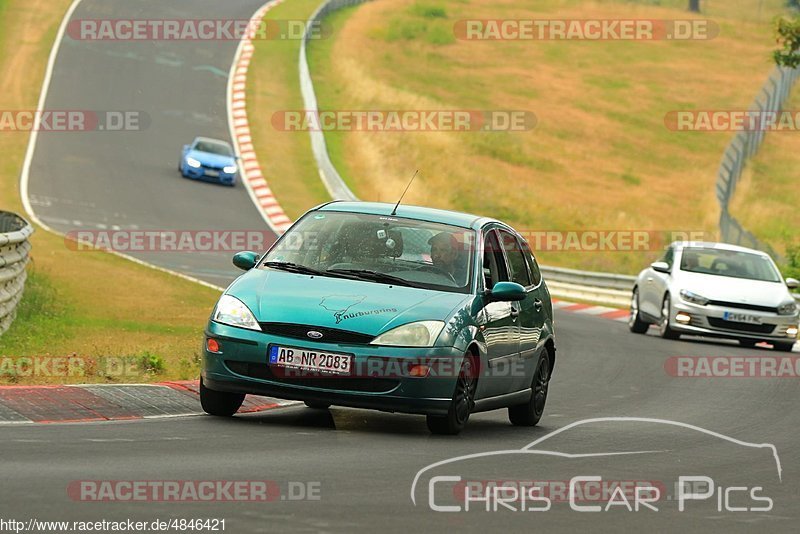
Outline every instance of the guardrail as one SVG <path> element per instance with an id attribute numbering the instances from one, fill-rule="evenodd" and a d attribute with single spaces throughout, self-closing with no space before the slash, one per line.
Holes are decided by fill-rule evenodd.
<path id="1" fill-rule="evenodd" d="M 342 8 L 360 4 L 371 0 L 329 0 L 321 5 L 311 16 L 305 30 L 299 56 L 299 65 L 300 85 L 306 113 L 318 113 L 318 105 L 307 59 L 307 46 L 311 29 L 323 19 L 328 13 Z M 310 132 L 312 151 L 316 161 L 321 180 L 332 198 L 338 200 L 358 200 L 356 196 L 349 188 L 341 177 L 330 159 L 323 131 L 311 129 Z"/>
<path id="2" fill-rule="evenodd" d="M 26 276 L 26 266 L 29 260 L 29 254 L 31 246 L 28 239 L 33 232 L 33 227 L 23 218 L 15 214 L 7 212 L 0 212 L 0 336 L 8 329 L 16 316 L 16 308 L 22 297 Z"/>
<path id="3" fill-rule="evenodd" d="M 577 299 L 606 304 L 627 306 L 630 301 L 630 293 L 635 277 L 615 274 L 590 272 L 568 269 L 542 266 L 542 270 L 552 294 L 557 297 Z M 299 68 L 300 84 L 306 113 L 318 113 L 318 104 L 307 59 L 307 46 L 311 29 L 330 13 L 341 8 L 360 4 L 372 0 L 327 0 L 310 16 L 304 35 L 299 57 Z M 333 164 L 329 156 L 323 130 L 310 130 L 312 151 L 317 164 L 320 177 L 332 199 L 345 200 L 358 200 L 357 196 L 351 191 Z"/>
<path id="4" fill-rule="evenodd" d="M 625 307 L 629 306 L 632 287 L 636 277 L 624 275 L 542 266 L 541 270 L 553 295 L 561 298 L 582 300 Z M 342 8 L 360 4 L 372 0 L 328 0 L 319 7 L 309 19 L 300 49 L 299 62 L 300 85 L 306 112 L 318 113 L 318 104 L 308 63 L 306 50 L 309 38 L 309 31 L 329 13 Z M 328 153 L 323 130 L 310 130 L 312 150 L 321 179 L 332 198 L 340 200 L 358 200 L 357 196 L 351 191 L 331 161 Z M 790 81 L 785 72 L 779 72 L 771 76 L 767 84 L 773 91 L 761 92 L 767 95 L 766 103 L 756 100 L 755 109 L 773 109 L 777 104 L 778 110 L 788 96 L 788 91 L 800 72 L 796 69 Z M 718 181 L 717 192 L 720 199 L 720 192 L 729 188 L 730 192 L 726 197 L 723 215 L 731 219 L 727 212 L 727 203 L 741 174 L 743 162 L 733 167 L 724 187 Z M 760 146 L 764 132 L 746 132 L 748 146 L 755 146 L 750 155 L 757 149 L 755 138 Z M 720 180 L 727 163 L 727 151 L 720 172 Z M 732 145 L 742 142 L 737 135 Z M 727 229 L 739 224 L 734 219 Z M 744 236 L 743 230 L 737 235 Z M 796 297 L 800 303 L 800 294 Z M 730 230 L 727 235 L 733 235 Z"/>
<path id="5" fill-rule="evenodd" d="M 739 131 L 725 150 L 718 172 L 716 187 L 716 195 L 721 209 L 719 225 L 722 241 L 761 250 L 768 253 L 777 261 L 782 262 L 783 258 L 769 245 L 761 241 L 745 229 L 729 212 L 729 205 L 748 159 L 756 154 L 763 142 L 766 131 L 761 129 Z M 800 76 L 800 68 L 793 69 L 776 66 L 749 109 L 763 117 L 767 114 L 779 112 L 789 96 L 792 88 Z"/>

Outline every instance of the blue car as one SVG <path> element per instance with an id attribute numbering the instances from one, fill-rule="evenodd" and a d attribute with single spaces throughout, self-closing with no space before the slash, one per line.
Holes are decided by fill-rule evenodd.
<path id="1" fill-rule="evenodd" d="M 184 145 L 179 163 L 179 169 L 183 177 L 199 180 L 209 181 L 231 186 L 235 185 L 238 172 L 237 156 L 230 144 L 225 141 L 197 136 L 190 145 Z"/>

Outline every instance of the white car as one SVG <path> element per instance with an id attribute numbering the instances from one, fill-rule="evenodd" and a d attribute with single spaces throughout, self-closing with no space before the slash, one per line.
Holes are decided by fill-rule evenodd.
<path id="1" fill-rule="evenodd" d="M 635 333 L 645 333 L 651 324 L 657 325 L 660 335 L 665 338 L 676 339 L 682 334 L 738 339 L 743 346 L 752 346 L 761 341 L 769 342 L 776 350 L 791 351 L 798 334 L 798 306 L 788 288 L 798 288 L 799 282 L 792 278 L 784 280 L 774 262 L 766 253 L 742 247 L 719 243 L 693 243 L 675 242 L 670 245 L 661 260 L 653 263 L 639 274 L 633 289 L 629 321 L 629 329 Z"/>

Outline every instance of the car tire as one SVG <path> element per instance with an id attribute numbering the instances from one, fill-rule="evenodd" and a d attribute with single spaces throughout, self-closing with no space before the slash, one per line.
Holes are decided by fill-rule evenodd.
<path id="1" fill-rule="evenodd" d="M 773 349 L 777 351 L 784 352 L 792 352 L 795 343 L 791 342 L 784 343 L 776 342 L 774 343 L 773 344 Z"/>
<path id="2" fill-rule="evenodd" d="M 530 400 L 524 404 L 512 406 L 508 407 L 508 417 L 513 426 L 534 426 L 538 424 L 543 414 L 547 398 L 550 375 L 550 357 L 549 350 L 546 349 L 540 357 L 535 370 L 531 388 L 532 391 Z"/>
<path id="3" fill-rule="evenodd" d="M 679 338 L 680 334 L 674 330 L 669 325 L 669 318 L 671 314 L 671 301 L 670 296 L 668 293 L 663 299 L 661 315 L 658 326 L 660 336 L 665 339 L 670 339 L 674 340 Z"/>
<path id="4" fill-rule="evenodd" d="M 649 324 L 641 319 L 641 316 L 639 306 L 639 299 L 638 288 L 634 288 L 631 300 L 630 311 L 628 322 L 629 330 L 634 333 L 642 334 L 647 332 L 649 328 Z"/>
<path id="5" fill-rule="evenodd" d="M 457 379 L 454 393 L 447 414 L 443 416 L 427 415 L 426 420 L 429 431 L 434 434 L 449 435 L 457 435 L 463 430 L 474 407 L 474 396 L 477 384 L 477 369 L 476 360 L 473 354 L 468 352 L 464 359 Z"/>
<path id="6" fill-rule="evenodd" d="M 304 404 L 309 408 L 317 410 L 327 410 L 331 405 L 332 404 L 326 403 L 321 403 L 309 401 L 305 401 Z"/>
<path id="7" fill-rule="evenodd" d="M 229 417 L 236 413 L 241 406 L 245 398 L 245 394 L 241 394 L 222 392 L 209 389 L 204 384 L 201 377 L 200 386 L 200 396 L 201 406 L 204 411 L 211 415 L 223 417 Z"/>

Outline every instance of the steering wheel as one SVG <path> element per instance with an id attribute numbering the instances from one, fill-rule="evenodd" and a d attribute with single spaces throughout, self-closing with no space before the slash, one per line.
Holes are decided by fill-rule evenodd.
<path id="1" fill-rule="evenodd" d="M 434 265 L 424 264 L 417 268 L 418 271 L 426 271 L 441 275 L 446 277 L 452 281 L 453 283 L 457 285 L 456 281 L 452 274 Z"/>

